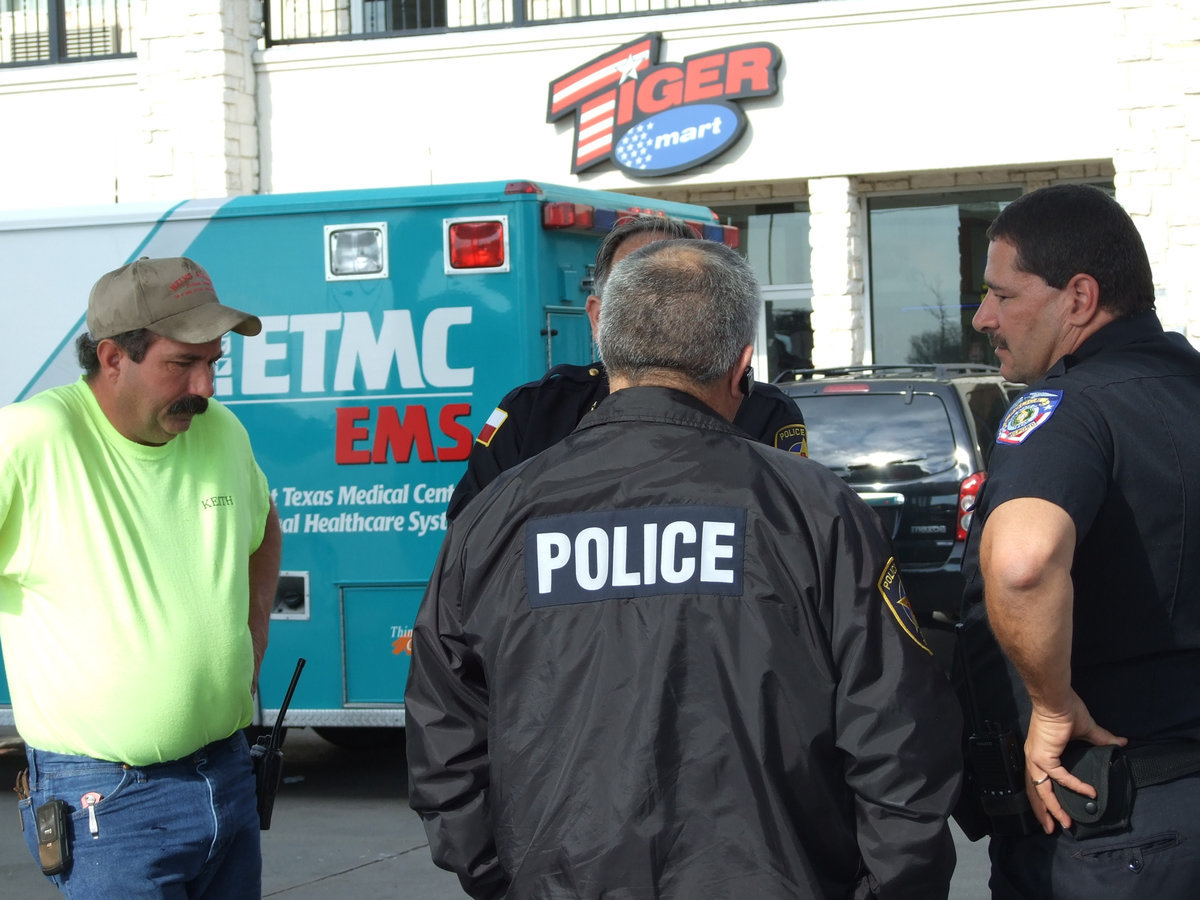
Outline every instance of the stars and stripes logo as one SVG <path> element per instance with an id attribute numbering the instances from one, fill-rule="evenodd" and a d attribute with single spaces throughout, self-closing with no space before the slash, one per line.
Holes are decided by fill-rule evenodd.
<path id="1" fill-rule="evenodd" d="M 577 113 L 572 172 L 578 172 L 603 160 L 612 150 L 614 127 L 616 123 L 617 87 L 625 82 L 637 79 L 639 73 L 657 61 L 660 39 L 659 34 L 648 34 L 587 63 L 550 84 L 548 121 L 553 122 L 573 111 Z"/>

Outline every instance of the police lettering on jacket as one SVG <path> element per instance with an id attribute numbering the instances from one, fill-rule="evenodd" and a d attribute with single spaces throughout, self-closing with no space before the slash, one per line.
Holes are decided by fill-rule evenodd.
<path id="1" fill-rule="evenodd" d="M 602 510 L 543 517 L 531 520 L 525 530 L 526 579 L 530 606 L 536 608 L 612 599 L 677 594 L 741 595 L 743 591 L 746 512 L 743 508 L 715 506 L 666 506 L 636 509 Z"/>

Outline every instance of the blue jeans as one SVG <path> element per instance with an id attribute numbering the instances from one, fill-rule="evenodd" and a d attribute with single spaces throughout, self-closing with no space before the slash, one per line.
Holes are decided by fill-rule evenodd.
<path id="1" fill-rule="evenodd" d="M 993 900 L 1147 900 L 1190 900 L 1200 893 L 1200 775 L 1192 775 L 1175 781 L 1137 789 L 1129 832 L 1080 841 L 1058 828 L 1051 837 L 1041 833 L 1023 838 L 992 838 L 990 848 L 992 863 L 991 887 Z"/>
<path id="2" fill-rule="evenodd" d="M 228 738 L 211 743 L 182 760 L 140 767 L 28 748 L 30 797 L 19 803 L 24 837 L 36 863 L 38 855 L 34 810 L 51 797 L 66 801 L 71 811 L 68 827 L 74 860 L 63 874 L 48 877 L 66 897 L 105 900 L 112 898 L 261 898 L 261 850 L 254 777 L 247 743 L 240 730 Z M 90 811 L 83 798 L 96 799 Z"/>

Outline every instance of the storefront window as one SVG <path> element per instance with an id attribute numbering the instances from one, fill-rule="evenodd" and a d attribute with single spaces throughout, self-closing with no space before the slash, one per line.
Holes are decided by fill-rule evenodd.
<path id="1" fill-rule="evenodd" d="M 868 200 L 873 361 L 878 364 L 965 362 L 995 364 L 986 339 L 970 326 L 981 298 L 987 249 L 986 230 L 1004 205 L 1020 195 L 1019 188 L 983 192 L 878 198 Z"/>
<path id="2" fill-rule="evenodd" d="M 740 248 L 750 263 L 761 285 L 765 305 L 766 351 L 769 379 L 790 368 L 810 367 L 813 342 L 810 322 L 812 289 L 810 272 L 809 211 L 804 202 L 718 208 L 722 221 L 740 228 Z"/>

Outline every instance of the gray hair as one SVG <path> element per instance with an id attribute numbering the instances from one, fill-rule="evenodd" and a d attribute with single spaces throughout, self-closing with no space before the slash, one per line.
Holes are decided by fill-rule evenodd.
<path id="1" fill-rule="evenodd" d="M 647 370 L 670 370 L 699 385 L 709 385 L 731 372 L 744 348 L 754 342 L 760 304 L 759 285 L 748 263 L 739 254 L 720 243 L 703 240 L 670 240 L 641 247 L 617 264 L 607 281 L 600 319 L 598 341 L 601 357 L 610 372 L 637 382 Z"/>
<path id="2" fill-rule="evenodd" d="M 612 269 L 614 256 L 626 240 L 643 235 L 653 235 L 662 240 L 685 239 L 694 239 L 698 236 L 687 223 L 681 220 L 655 216 L 640 215 L 623 222 L 606 235 L 597 251 L 594 268 L 592 293 L 598 297 L 602 297 L 604 288 Z"/>

